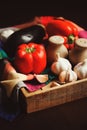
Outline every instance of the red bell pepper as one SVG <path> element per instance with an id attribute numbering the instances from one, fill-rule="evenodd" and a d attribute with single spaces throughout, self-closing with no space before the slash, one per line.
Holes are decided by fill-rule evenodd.
<path id="1" fill-rule="evenodd" d="M 64 39 L 64 43 L 65 47 L 69 50 L 73 48 L 74 48 L 75 44 L 74 42 L 70 44 L 68 42 L 68 38 L 66 36 L 62 36 Z"/>
<path id="2" fill-rule="evenodd" d="M 40 19 L 40 23 L 44 25 L 46 27 L 49 22 L 55 18 L 56 17 L 50 16 L 41 16 Z"/>
<path id="3" fill-rule="evenodd" d="M 68 38 L 68 43 L 71 43 L 69 44 L 73 43 L 74 39 L 74 38 L 78 36 L 78 29 L 75 25 L 74 27 L 74 24 L 73 24 L 67 20 L 65 19 L 54 19 L 52 20 L 47 24 L 46 29 L 49 36 L 56 35 L 60 35 L 69 37 Z"/>
<path id="4" fill-rule="evenodd" d="M 41 44 L 31 43 L 27 44 L 22 44 L 18 46 L 14 61 L 14 65 L 19 72 L 26 74 L 30 73 L 34 73 L 38 74 L 40 73 L 45 69 L 47 62 L 45 47 Z"/>

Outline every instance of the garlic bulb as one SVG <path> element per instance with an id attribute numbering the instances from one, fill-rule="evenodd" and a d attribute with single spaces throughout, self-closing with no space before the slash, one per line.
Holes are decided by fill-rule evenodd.
<path id="1" fill-rule="evenodd" d="M 67 70 L 70 68 L 72 68 L 72 66 L 68 59 L 61 57 L 60 56 L 58 52 L 56 55 L 56 57 L 57 57 L 55 62 L 52 63 L 51 67 L 51 71 L 56 74 L 59 75 L 62 71 Z"/>
<path id="2" fill-rule="evenodd" d="M 76 72 L 78 79 L 82 79 L 87 78 L 87 59 L 84 60 L 76 65 L 74 67 L 74 71 Z"/>
<path id="3" fill-rule="evenodd" d="M 77 80 L 77 74 L 71 69 L 67 70 L 65 70 L 60 73 L 59 76 L 59 82 L 63 83 L 72 82 Z"/>

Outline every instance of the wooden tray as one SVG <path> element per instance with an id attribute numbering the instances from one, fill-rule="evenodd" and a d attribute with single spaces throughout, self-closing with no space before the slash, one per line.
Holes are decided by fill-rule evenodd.
<path id="1" fill-rule="evenodd" d="M 21 88 L 20 93 L 20 101 L 22 108 L 26 110 L 27 113 L 29 113 L 45 109 L 58 105 L 73 101 L 79 99 L 86 97 L 87 97 L 87 79 L 82 79 L 84 80 L 80 80 L 70 83 L 68 83 L 60 86 L 59 87 L 55 81 L 51 82 L 47 85 L 41 89 L 37 91 L 33 92 L 30 92 L 25 89 L 26 88 Z M 29 26 L 37 24 L 37 17 L 33 20 L 35 21 L 28 22 L 20 25 L 17 25 L 13 26 L 20 29 L 21 28 L 29 27 Z"/>
<path id="2" fill-rule="evenodd" d="M 65 84 L 64 85 L 58 86 L 56 82 L 53 82 L 55 81 L 49 83 L 49 84 L 44 87 L 43 87 L 42 91 L 41 89 L 37 91 L 29 93 L 25 88 L 22 88 L 21 91 L 21 95 L 22 107 L 24 107 L 25 108 L 27 113 L 29 113 L 45 109 L 55 106 L 69 102 L 79 99 L 86 97 L 87 97 L 87 77 L 86 79 L 80 80 L 73 82 Z"/>

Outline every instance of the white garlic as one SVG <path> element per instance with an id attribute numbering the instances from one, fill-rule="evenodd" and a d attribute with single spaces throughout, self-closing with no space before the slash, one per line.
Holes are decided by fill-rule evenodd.
<path id="1" fill-rule="evenodd" d="M 84 60 L 76 65 L 74 67 L 74 71 L 76 72 L 78 79 L 82 79 L 87 78 L 87 59 Z"/>
<path id="2" fill-rule="evenodd" d="M 77 74 L 71 69 L 67 70 L 65 70 L 60 73 L 59 76 L 59 82 L 63 83 L 72 82 L 77 80 Z"/>
<path id="3" fill-rule="evenodd" d="M 56 61 L 52 63 L 51 67 L 51 71 L 56 74 L 59 75 L 62 71 L 67 70 L 70 68 L 72 68 L 72 66 L 68 59 L 60 57 L 59 53 L 57 53 L 56 56 L 57 56 Z"/>

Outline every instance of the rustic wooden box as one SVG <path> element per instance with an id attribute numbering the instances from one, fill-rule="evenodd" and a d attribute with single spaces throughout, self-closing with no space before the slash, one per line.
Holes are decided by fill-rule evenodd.
<path id="1" fill-rule="evenodd" d="M 55 106 L 69 102 L 79 99 L 86 97 L 87 97 L 87 77 L 86 79 L 80 80 L 73 82 L 69 83 L 59 86 L 54 81 L 50 83 L 41 89 L 37 91 L 29 93 L 25 88 L 23 88 L 21 89 L 21 93 L 22 99 L 20 100 L 24 101 L 22 103 L 22 107 L 24 104 L 24 108 L 25 108 L 27 113 L 31 113 L 37 111 L 49 108 Z"/>
<path id="2" fill-rule="evenodd" d="M 60 86 L 59 87 L 55 81 L 51 82 L 47 85 L 41 89 L 37 91 L 33 92 L 30 92 L 25 89 L 26 88 L 21 88 L 20 93 L 20 101 L 22 108 L 26 110 L 27 113 L 30 113 L 38 111 L 49 108 L 55 106 L 69 102 L 79 99 L 86 97 L 87 97 L 87 77 L 86 79 L 80 80 L 74 82 L 68 83 Z M 25 23 L 20 25 L 14 26 L 18 28 L 23 28 L 28 27 L 32 25 L 32 22 L 27 22 L 29 23 Z"/>

